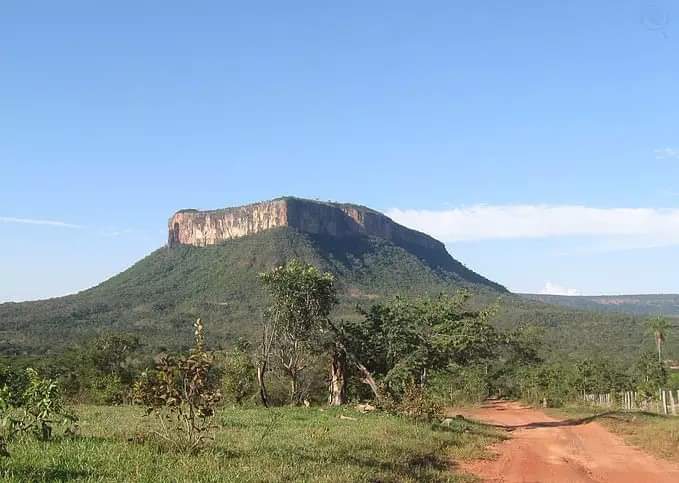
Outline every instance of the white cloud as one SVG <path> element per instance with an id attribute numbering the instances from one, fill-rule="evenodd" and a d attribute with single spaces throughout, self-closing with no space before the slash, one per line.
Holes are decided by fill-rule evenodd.
<path id="1" fill-rule="evenodd" d="M 679 149 L 669 148 L 663 148 L 654 150 L 656 159 L 679 159 Z"/>
<path id="2" fill-rule="evenodd" d="M 113 238 L 123 236 L 129 234 L 133 232 L 133 230 L 129 229 L 106 229 L 99 232 L 102 237 L 109 238 Z"/>
<path id="3" fill-rule="evenodd" d="M 22 218 L 4 217 L 0 217 L 0 223 L 26 224 L 35 225 L 39 225 L 59 227 L 66 228 L 81 228 L 81 226 L 60 221 L 46 220 L 28 219 Z"/>
<path id="4" fill-rule="evenodd" d="M 597 237 L 606 240 L 623 241 L 633 246 L 658 246 L 679 244 L 679 209 L 623 208 L 598 208 L 574 205 L 478 205 L 469 207 L 441 210 L 410 210 L 392 209 L 386 213 L 397 222 L 429 234 L 445 242 L 504 239 L 541 238 L 579 236 Z"/>
<path id="5" fill-rule="evenodd" d="M 544 287 L 540 292 L 540 294 L 558 295 L 575 296 L 579 295 L 579 290 L 572 288 L 566 288 L 554 283 L 547 281 Z"/>

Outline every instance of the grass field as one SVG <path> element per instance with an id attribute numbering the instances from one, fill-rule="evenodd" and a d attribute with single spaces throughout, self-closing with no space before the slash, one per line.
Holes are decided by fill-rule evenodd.
<path id="1" fill-rule="evenodd" d="M 142 409 L 135 407 L 106 407 L 82 406 L 77 408 L 81 423 L 80 436 L 43 443 L 30 439 L 17 440 L 10 444 L 11 457 L 1 460 L 3 481 L 215 481 L 237 481 L 270 482 L 311 481 L 334 482 L 351 481 L 398 482 L 445 481 L 474 481 L 456 471 L 456 461 L 483 455 L 485 447 L 501 437 L 493 429 L 469 422 L 455 419 L 449 427 L 415 422 L 382 413 L 361 414 L 352 410 L 307 408 L 253 409 L 224 409 L 217 418 L 216 442 L 198 456 L 177 454 L 163 449 L 146 436 L 155 420 L 142 417 Z M 341 414 L 354 419 L 341 419 Z"/>
<path id="2" fill-rule="evenodd" d="M 560 416 L 565 416 L 576 418 L 591 417 L 615 433 L 621 435 L 628 443 L 660 457 L 679 462 L 679 417 L 663 416 L 651 413 L 629 412 L 616 411 L 608 412 L 581 407 L 559 409 L 556 413 Z"/>

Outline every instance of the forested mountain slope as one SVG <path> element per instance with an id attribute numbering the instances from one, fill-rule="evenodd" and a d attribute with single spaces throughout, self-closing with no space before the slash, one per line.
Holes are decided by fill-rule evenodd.
<path id="1" fill-rule="evenodd" d="M 127 270 L 94 288 L 70 296 L 42 301 L 0 304 L 0 350 L 4 353 L 43 353 L 57 350 L 104 331 L 121 331 L 138 333 L 152 347 L 175 347 L 190 339 L 191 322 L 200 316 L 205 320 L 214 340 L 226 344 L 238 337 L 253 337 L 261 318 L 264 296 L 257 279 L 257 274 L 296 257 L 336 274 L 342 300 L 337 316 L 353 316 L 355 304 L 366 304 L 383 296 L 450 292 L 466 286 L 492 297 L 505 291 L 494 284 L 485 285 L 469 282 L 467 269 L 447 254 L 428 257 L 426 253 L 414 253 L 383 239 L 362 235 L 341 238 L 302 233 L 292 228 L 280 227 L 206 247 L 181 246 L 157 250 Z"/>

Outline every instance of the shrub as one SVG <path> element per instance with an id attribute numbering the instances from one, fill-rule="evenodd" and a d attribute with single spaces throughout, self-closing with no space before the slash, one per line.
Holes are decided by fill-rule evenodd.
<path id="1" fill-rule="evenodd" d="M 410 384 L 406 388 L 402 396 L 398 400 L 391 396 L 385 392 L 385 396 L 381 398 L 380 405 L 383 410 L 402 416 L 421 421 L 432 421 L 440 418 L 443 413 L 442 407 L 425 389 L 418 385 Z"/>
<path id="2" fill-rule="evenodd" d="M 236 404 L 240 405 L 247 399 L 253 396 L 257 392 L 256 375 L 256 368 L 248 351 L 246 345 L 240 344 L 233 350 L 225 355 L 221 368 L 222 372 L 222 385 L 223 393 L 226 399 Z"/>
<path id="3" fill-rule="evenodd" d="M 442 406 L 432 398 L 423 388 L 418 385 L 411 385 L 406 388 L 403 398 L 398 405 L 398 413 L 414 419 L 430 421 L 440 418 L 442 415 Z"/>
<path id="4" fill-rule="evenodd" d="M 166 355 L 160 357 L 155 370 L 145 372 L 135 385 L 134 390 L 135 400 L 147 406 L 147 415 L 154 413 L 162 428 L 154 433 L 179 452 L 196 453 L 213 439 L 209 432 L 215 427 L 211 422 L 216 407 L 221 399 L 221 394 L 212 377 L 214 361 L 213 355 L 204 350 L 203 323 L 199 318 L 195 324 L 195 346 L 188 355 L 175 357 Z"/>
<path id="5" fill-rule="evenodd" d="M 88 391 L 88 399 L 95 404 L 105 404 L 110 405 L 121 404 L 126 399 L 126 395 L 130 389 L 123 384 L 119 376 L 112 374 L 105 374 L 92 377 Z"/>
<path id="6" fill-rule="evenodd" d="M 52 439 L 54 425 L 65 425 L 65 434 L 74 434 L 77 428 L 77 418 L 65 409 L 64 401 L 57 382 L 51 379 L 41 377 L 34 369 L 30 368 L 26 370 L 27 386 L 21 398 L 17 399 L 6 384 L 0 390 L 0 456 L 9 456 L 8 447 L 8 441 L 20 434 L 31 434 L 43 442 Z M 15 401 L 21 401 L 16 406 Z"/>
<path id="7" fill-rule="evenodd" d="M 28 385 L 23 396 L 23 404 L 20 417 L 14 422 L 15 432 L 32 432 L 39 440 L 46 441 L 52 438 L 53 425 L 58 424 L 66 425 L 66 433 L 73 433 L 77 418 L 65 410 L 64 401 L 56 380 L 41 377 L 34 369 L 28 368 L 26 372 L 28 379 Z"/>
<path id="8" fill-rule="evenodd" d="M 460 366 L 456 366 L 450 371 L 436 373 L 432 376 L 428 390 L 430 394 L 443 404 L 449 405 L 464 404 L 473 404 L 481 402 L 489 396 L 490 390 L 488 379 L 484 367 L 478 366 L 464 367 Z"/>

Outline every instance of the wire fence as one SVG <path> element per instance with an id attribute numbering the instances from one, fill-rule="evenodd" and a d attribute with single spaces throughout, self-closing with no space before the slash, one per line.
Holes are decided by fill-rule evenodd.
<path id="1" fill-rule="evenodd" d="M 634 391 L 618 392 L 614 392 L 602 394 L 583 394 L 583 400 L 587 403 L 594 406 L 615 410 L 638 411 L 652 412 L 665 415 L 677 416 L 679 411 L 679 391 L 675 391 L 660 389 L 656 397 L 651 398 L 646 395 Z"/>

